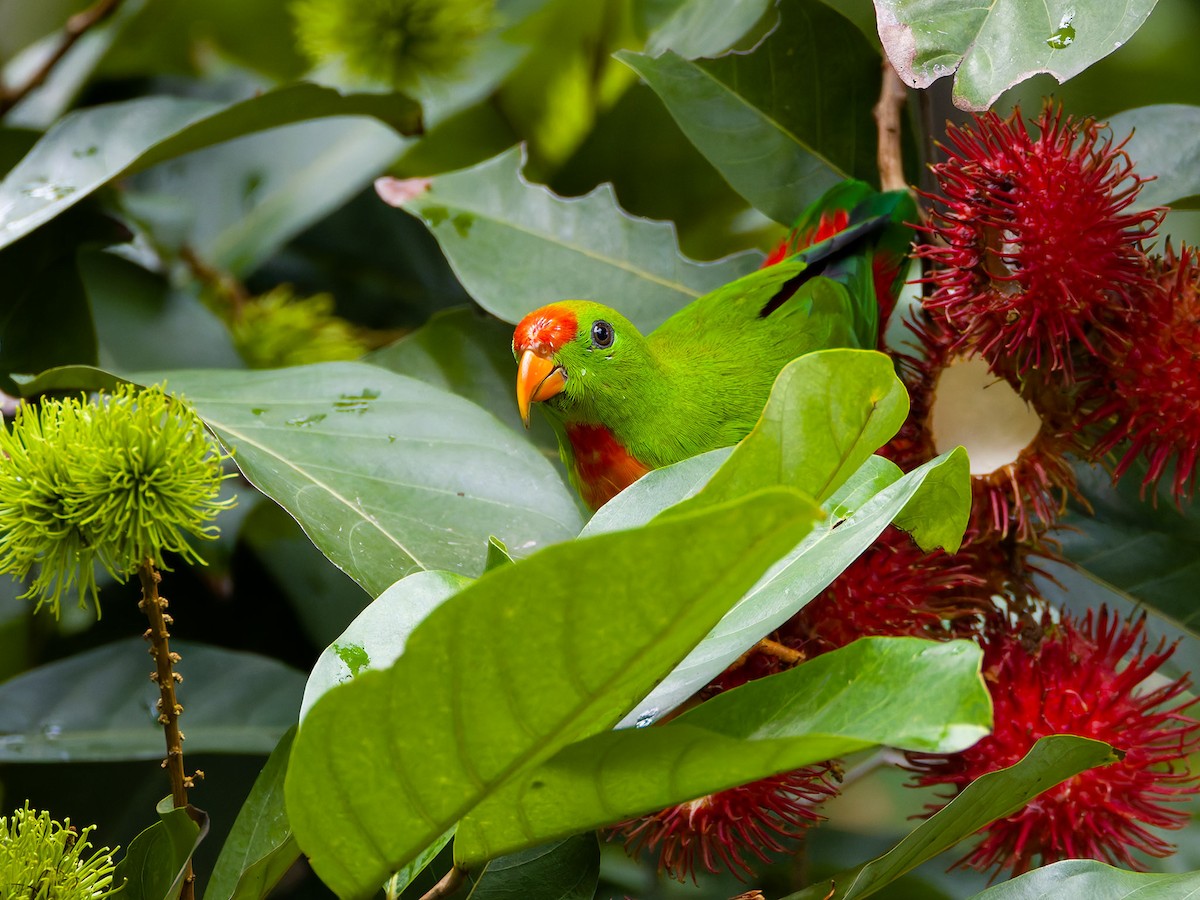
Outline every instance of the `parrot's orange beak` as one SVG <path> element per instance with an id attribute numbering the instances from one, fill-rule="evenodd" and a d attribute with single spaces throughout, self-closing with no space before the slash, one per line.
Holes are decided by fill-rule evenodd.
<path id="1" fill-rule="evenodd" d="M 526 429 L 530 423 L 530 404 L 547 400 L 561 392 L 566 383 L 567 377 L 563 368 L 556 364 L 554 360 L 540 355 L 533 350 L 525 350 L 520 357 L 517 378 L 517 400 L 520 414 Z"/>

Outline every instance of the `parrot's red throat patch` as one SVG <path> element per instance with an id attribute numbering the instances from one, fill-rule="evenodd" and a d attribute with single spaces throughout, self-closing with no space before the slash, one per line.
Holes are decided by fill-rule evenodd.
<path id="1" fill-rule="evenodd" d="M 579 490 L 586 504 L 593 510 L 597 509 L 618 493 L 648 472 L 650 468 L 633 457 L 616 439 L 608 429 L 602 426 L 581 424 L 567 424 L 564 429 L 572 448 Z"/>
<path id="2" fill-rule="evenodd" d="M 520 321 L 516 327 L 513 340 L 513 348 L 518 353 L 528 350 L 544 355 L 556 352 L 564 345 L 575 337 L 578 329 L 577 317 L 573 311 L 563 306 L 552 304 L 531 312 Z"/>

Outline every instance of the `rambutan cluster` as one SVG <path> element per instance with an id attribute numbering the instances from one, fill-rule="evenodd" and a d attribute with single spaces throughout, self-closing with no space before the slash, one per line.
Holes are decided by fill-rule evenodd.
<path id="1" fill-rule="evenodd" d="M 909 326 L 913 341 L 902 351 L 891 351 L 911 397 L 910 416 L 882 453 L 907 471 L 960 444 L 967 446 L 974 506 L 959 553 L 923 552 L 905 533 L 891 527 L 819 596 L 715 679 L 707 692 L 721 692 L 872 635 L 975 639 L 984 648 L 984 674 L 995 704 L 995 732 L 962 754 L 908 754 L 917 785 L 945 785 L 951 797 L 980 775 L 1017 763 L 1040 737 L 1065 732 L 1108 741 L 1123 754 L 1120 762 L 1075 776 L 985 830 L 962 864 L 1019 874 L 1036 864 L 1082 856 L 1138 869 L 1137 853 L 1163 857 L 1172 849 L 1156 829 L 1181 827 L 1187 816 L 1176 806 L 1198 783 L 1183 761 L 1200 747 L 1200 724 L 1188 715 L 1187 679 L 1168 679 L 1157 671 L 1175 648 L 1147 644 L 1143 620 L 1121 621 L 1106 610 L 1077 618 L 1054 611 L 1038 589 L 1044 560 L 1058 557 L 1054 529 L 1070 498 L 1080 501 L 1071 460 L 1109 463 L 1115 480 L 1145 459 L 1144 492 L 1166 483 L 1177 501 L 1192 496 L 1200 437 L 1200 254 L 1187 246 L 1155 257 L 1146 247 L 1164 213 L 1135 205 L 1142 182 L 1122 144 L 1091 119 L 1075 120 L 1047 105 L 1031 129 L 1020 117 L 986 114 L 965 128 L 950 127 L 945 160 L 932 166 L 940 193 L 925 195 L 932 209 L 912 256 L 929 268 L 919 280 L 926 293 Z M 626 824 L 620 830 L 634 849 L 659 847 L 662 866 L 681 880 L 700 866 L 750 874 L 747 859 L 782 850 L 782 837 L 798 837 L 820 818 L 814 808 L 838 791 L 825 767 L 742 786 Z M 850 217 L 835 208 L 790 235 L 766 261 L 774 263 L 849 226 Z M 894 305 L 894 263 L 874 277 L 883 322 Z"/>

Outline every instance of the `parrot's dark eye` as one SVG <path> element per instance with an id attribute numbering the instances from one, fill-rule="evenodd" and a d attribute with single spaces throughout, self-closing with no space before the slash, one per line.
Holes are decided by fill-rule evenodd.
<path id="1" fill-rule="evenodd" d="M 592 324 L 591 335 L 592 344 L 595 348 L 602 349 L 606 349 L 612 346 L 614 339 L 614 333 L 613 326 L 609 323 L 603 320 L 597 320 Z"/>

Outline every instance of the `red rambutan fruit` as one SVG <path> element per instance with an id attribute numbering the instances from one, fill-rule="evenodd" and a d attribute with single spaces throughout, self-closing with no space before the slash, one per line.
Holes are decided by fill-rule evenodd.
<path id="1" fill-rule="evenodd" d="M 1077 430 L 1071 419 L 1074 400 L 1059 388 L 1031 374 L 1022 379 L 1012 372 L 1005 373 L 978 355 L 958 350 L 956 338 L 944 325 L 928 318 L 908 324 L 919 343 L 915 354 L 899 356 L 900 368 L 910 396 L 910 414 L 898 435 L 879 452 L 907 470 L 959 445 L 966 447 L 970 461 L 973 499 L 971 525 L 978 538 L 1015 536 L 1018 541 L 1036 543 L 1041 532 L 1054 524 L 1070 496 L 1077 496 L 1076 478 L 1065 454 L 1080 453 Z"/>
<path id="2" fill-rule="evenodd" d="M 1200 449 L 1200 260 L 1195 249 L 1183 246 L 1177 256 L 1168 244 L 1165 258 L 1157 262 L 1157 284 L 1131 313 L 1120 334 L 1107 337 L 1102 349 L 1099 375 L 1086 386 L 1084 403 L 1089 411 L 1082 424 L 1097 426 L 1098 436 L 1092 448 L 1092 459 L 1099 460 L 1116 450 L 1120 455 L 1114 469 L 1114 478 L 1120 478 L 1139 456 L 1148 462 L 1142 490 L 1156 486 L 1174 463 L 1171 487 L 1177 500 L 1193 494 L 1198 453 Z"/>
<path id="3" fill-rule="evenodd" d="M 781 641 L 811 657 L 845 646 L 865 636 L 910 636 L 947 639 L 954 636 L 951 621 L 974 617 L 990 608 L 987 576 L 975 572 L 970 555 L 951 556 L 940 550 L 925 552 L 904 531 L 891 526 L 823 591 L 786 624 L 780 632 Z"/>
<path id="4" fill-rule="evenodd" d="M 1038 134 L 1032 136 L 1017 112 L 1005 120 L 990 112 L 977 118 L 971 127 L 948 129 L 947 161 L 932 165 L 942 195 L 926 195 L 935 203 L 928 241 L 913 252 L 935 265 L 925 280 L 934 286 L 924 308 L 943 317 L 955 336 L 956 349 L 973 348 L 992 364 L 1012 364 L 1017 372 L 1044 367 L 1073 376 L 1072 342 L 1091 350 L 1093 328 L 1111 328 L 1150 284 L 1150 270 L 1141 243 L 1153 234 L 1161 219 L 1161 210 L 1129 211 L 1142 183 L 1121 143 L 1114 145 L 1111 133 L 1091 119 L 1075 120 L 1047 105 L 1036 123 Z"/>
<path id="5" fill-rule="evenodd" d="M 908 753 L 908 765 L 917 772 L 917 785 L 948 785 L 955 794 L 981 775 L 1016 764 L 1042 736 L 1072 734 L 1105 741 L 1125 755 L 1121 761 L 1080 773 L 1039 795 L 1021 810 L 986 826 L 976 847 L 956 864 L 1021 874 L 1035 865 L 1068 858 L 1090 858 L 1133 869 L 1140 868 L 1133 851 L 1159 857 L 1171 853 L 1172 847 L 1150 828 L 1179 828 L 1189 819 L 1186 812 L 1169 804 L 1182 802 L 1195 792 L 1196 779 L 1183 760 L 1200 745 L 1199 722 L 1185 714 L 1194 701 L 1181 699 L 1188 687 L 1187 679 L 1165 682 L 1156 673 L 1174 649 L 1161 642 L 1151 650 L 1144 634 L 1144 617 L 1129 623 L 1103 609 L 1098 614 L 1088 613 L 1081 623 L 1067 616 L 1056 623 L 1044 612 L 1040 622 L 1040 638 L 1015 633 L 1008 621 L 1000 622 L 984 636 L 984 676 L 990 687 L 995 712 L 993 733 L 961 753 L 949 755 Z"/>
<path id="6" fill-rule="evenodd" d="M 769 852 L 780 853 L 788 849 L 781 841 L 799 837 L 806 828 L 822 820 L 815 807 L 837 793 L 841 774 L 835 763 L 824 763 L 773 776 L 693 800 L 615 826 L 613 835 L 624 838 L 626 850 L 632 855 L 646 849 L 659 851 L 660 867 L 676 880 L 695 879 L 697 864 L 713 874 L 724 867 L 741 879 L 755 874 L 747 860 L 748 854 L 770 863 Z"/>

